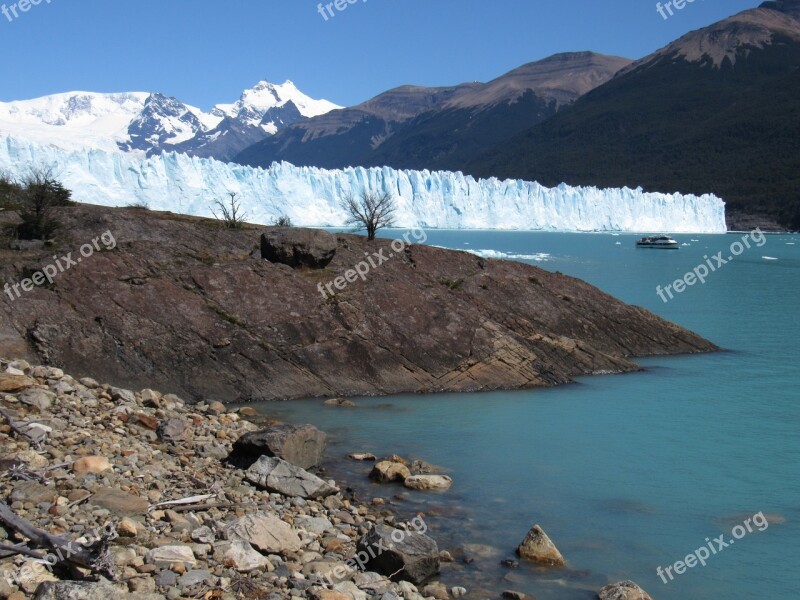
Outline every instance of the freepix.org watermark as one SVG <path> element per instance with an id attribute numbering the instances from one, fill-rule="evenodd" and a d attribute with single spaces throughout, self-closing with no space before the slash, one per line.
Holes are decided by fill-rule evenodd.
<path id="1" fill-rule="evenodd" d="M 116 241 L 110 230 L 104 233 L 99 237 L 94 239 L 89 243 L 83 244 L 79 250 L 80 256 L 73 258 L 73 251 L 61 257 L 53 256 L 53 262 L 46 265 L 27 278 L 15 283 L 5 283 L 4 291 L 12 301 L 21 297 L 22 292 L 30 292 L 36 287 L 53 284 L 58 275 L 81 263 L 83 259 L 91 257 L 95 252 L 103 250 L 113 250 L 116 246 Z"/>
<path id="2" fill-rule="evenodd" d="M 661 15 L 664 20 L 667 20 L 675 14 L 675 11 L 683 10 L 686 6 L 688 4 L 694 3 L 695 0 L 670 0 L 663 4 L 657 1 L 656 6 L 657 12 Z"/>
<path id="3" fill-rule="evenodd" d="M 319 283 L 317 287 L 324 300 L 336 295 L 334 288 L 340 291 L 345 289 L 348 284 L 356 282 L 359 278 L 364 282 L 372 269 L 376 269 L 396 256 L 403 253 L 407 247 L 413 243 L 421 244 L 428 240 L 425 230 L 415 228 L 404 234 L 403 239 L 395 239 L 390 243 L 391 253 L 385 247 L 371 254 L 365 253 L 366 259 L 356 264 L 354 268 L 347 271 L 341 276 L 337 277 L 327 284 Z"/>
<path id="4" fill-rule="evenodd" d="M 752 249 L 751 241 L 759 248 L 764 246 L 767 242 L 766 236 L 761 232 L 760 227 L 756 229 L 730 245 L 728 257 L 724 257 L 724 251 L 720 251 L 711 257 L 704 255 L 705 263 L 702 263 L 687 273 L 681 278 L 662 288 L 659 284 L 656 288 L 657 295 L 666 303 L 675 298 L 673 291 L 678 294 L 683 293 L 687 288 L 699 283 L 704 284 L 709 276 L 742 254 L 747 249 Z"/>
<path id="5" fill-rule="evenodd" d="M 338 11 L 340 13 L 345 11 L 348 7 L 361 1 L 365 3 L 369 0 L 336 0 L 333 2 L 329 2 L 325 4 L 319 2 L 317 9 L 318 12 L 326 22 L 331 18 L 335 17 Z"/>
<path id="6" fill-rule="evenodd" d="M 9 4 L 3 3 L 0 7 L 0 11 L 6 18 L 10 22 L 12 22 L 23 14 L 28 12 L 32 7 L 37 6 L 43 3 L 50 4 L 53 0 L 18 0 L 17 2 Z"/>
<path id="7" fill-rule="evenodd" d="M 705 538 L 706 545 L 702 546 L 684 558 L 665 568 L 659 566 L 656 571 L 657 575 L 661 578 L 664 584 L 674 580 L 676 575 L 683 575 L 687 569 L 695 568 L 698 564 L 705 567 L 709 558 L 721 552 L 734 544 L 736 540 L 740 540 L 750 533 L 754 533 L 754 525 L 760 533 L 764 531 L 769 527 L 768 520 L 762 511 L 747 519 L 743 523 L 734 527 L 731 532 L 732 539 L 725 540 L 725 533 L 713 539 Z"/>

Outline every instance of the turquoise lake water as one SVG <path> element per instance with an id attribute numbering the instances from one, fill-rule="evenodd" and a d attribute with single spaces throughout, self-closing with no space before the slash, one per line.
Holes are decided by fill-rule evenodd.
<path id="1" fill-rule="evenodd" d="M 635 249 L 633 235 L 431 231 L 427 243 L 523 261 L 584 279 L 629 303 L 640 305 L 695 331 L 727 350 L 719 354 L 639 360 L 648 370 L 630 375 L 591 377 L 560 388 L 530 391 L 357 399 L 358 409 L 321 408 L 321 401 L 261 405 L 262 412 L 287 420 L 312 423 L 331 434 L 329 474 L 346 479 L 366 498 L 402 496 L 391 507 L 402 517 L 421 510 L 441 547 L 452 551 L 467 544 L 481 544 L 467 552 L 477 560 L 469 565 L 459 561 L 444 568 L 443 581 L 498 591 L 515 588 L 543 600 L 594 598 L 597 589 L 610 581 L 633 579 L 658 600 L 706 598 L 794 600 L 800 596 L 800 440 L 800 368 L 797 354 L 800 337 L 800 235 L 769 235 L 761 248 L 753 247 L 665 305 L 656 292 L 721 250 L 726 259 L 731 245 L 743 234 L 674 236 L 683 246 L 677 251 Z M 425 494 L 368 483 L 369 466 L 341 460 L 351 450 L 401 454 L 443 466 L 456 482 L 446 494 Z M 542 570 L 523 563 L 516 570 L 501 567 L 534 523 L 540 523 L 568 560 L 568 570 Z M 761 511 L 771 523 L 765 531 L 751 533 L 665 585 L 656 573 L 722 534 L 730 541 L 732 527 Z"/>

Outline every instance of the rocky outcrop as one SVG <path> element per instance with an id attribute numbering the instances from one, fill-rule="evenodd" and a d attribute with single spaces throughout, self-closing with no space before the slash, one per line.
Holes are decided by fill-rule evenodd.
<path id="1" fill-rule="evenodd" d="M 403 580 L 418 584 L 437 574 L 440 568 L 439 550 L 435 540 L 420 532 L 393 528 L 379 523 L 367 532 L 358 542 L 357 555 L 365 559 L 365 570 L 375 571 L 391 578 L 396 581 Z"/>
<path id="2" fill-rule="evenodd" d="M 307 469 L 319 465 L 322 459 L 326 443 L 327 435 L 312 425 L 277 424 L 256 432 L 246 434 L 235 442 L 232 459 L 238 463 L 245 463 L 250 464 L 262 456 L 277 457 L 303 469 Z"/>
<path id="3" fill-rule="evenodd" d="M 598 593 L 599 600 L 652 600 L 651 596 L 631 580 L 611 584 L 601 589 Z"/>
<path id="4" fill-rule="evenodd" d="M 428 491 L 437 490 L 441 491 L 448 490 L 452 485 L 453 481 L 451 477 L 444 475 L 424 474 L 414 475 L 406 477 L 403 483 L 405 487 L 420 491 Z"/>
<path id="5" fill-rule="evenodd" d="M 539 525 L 534 525 L 516 551 L 522 558 L 540 564 L 548 566 L 563 566 L 567 564 L 560 552 L 552 541 Z"/>
<path id="6" fill-rule="evenodd" d="M 261 257 L 273 263 L 285 264 L 293 268 L 306 267 L 313 269 L 321 269 L 327 266 L 332 260 L 336 252 L 337 246 L 336 236 L 321 230 L 317 230 L 286 227 L 270 228 L 261 235 Z"/>
<path id="7" fill-rule="evenodd" d="M 259 487 L 291 497 L 298 497 L 308 499 L 325 497 L 337 493 L 337 489 L 318 477 L 300 468 L 278 458 L 263 456 L 246 471 L 246 479 Z"/>
<path id="8" fill-rule="evenodd" d="M 525 264 L 483 259 L 471 254 L 414 244 L 397 253 L 389 240 L 337 234 L 337 251 L 325 270 L 296 269 L 251 256 L 264 228 L 250 227 L 232 231 L 205 220 L 147 211 L 80 206 L 60 210 L 59 255 L 79 256 L 81 246 L 110 230 L 117 241 L 114 249 L 95 253 L 54 278 L 53 286 L 37 287 L 21 296 L 0 294 L 0 353 L 25 352 L 38 362 L 56 363 L 79 375 L 92 375 L 127 389 L 156 388 L 193 400 L 257 400 L 507 389 L 559 385 L 593 373 L 629 372 L 639 369 L 630 357 L 713 351 L 715 345 L 642 309 L 625 304 L 582 281 Z M 0 252 L 0 279 L 15 283 L 53 261 L 53 251 Z M 377 266 L 349 283 L 345 275 L 370 256 Z M 13 216 L 0 212 L 0 222 Z"/>

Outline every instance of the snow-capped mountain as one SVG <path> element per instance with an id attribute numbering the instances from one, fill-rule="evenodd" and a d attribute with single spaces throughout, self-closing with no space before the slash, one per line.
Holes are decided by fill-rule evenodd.
<path id="1" fill-rule="evenodd" d="M 0 135 L 0 169 L 21 175 L 30 164 L 57 164 L 58 176 L 79 201 L 117 207 L 142 202 L 154 209 L 211 217 L 210 205 L 214 199 L 223 199 L 229 191 L 238 193 L 250 222 L 268 224 L 278 215 L 287 214 L 295 224 L 306 226 L 343 226 L 347 220 L 339 202 L 348 191 L 357 195 L 364 189 L 390 192 L 397 200 L 396 222 L 399 227 L 571 231 L 670 231 L 676 233 L 725 233 L 725 203 L 715 196 L 645 193 L 641 189 L 556 186 L 551 188 L 520 180 L 476 179 L 460 173 L 400 170 L 384 168 L 330 170 L 276 163 L 266 170 L 168 152 L 142 161 L 129 154 L 96 150 L 66 151 L 50 145 L 40 145 Z"/>
<path id="2" fill-rule="evenodd" d="M 82 92 L 63 93 L 30 100 L 0 103 L 0 133 L 26 139 L 36 143 L 52 144 L 67 150 L 91 148 L 112 152 L 121 150 L 143 156 L 153 156 L 168 151 L 227 160 L 249 145 L 276 133 L 284 127 L 299 120 L 324 114 L 339 107 L 325 100 L 315 100 L 300 92 L 291 81 L 276 85 L 261 80 L 254 88 L 244 91 L 237 102 L 230 104 L 218 104 L 208 113 L 163 94 L 142 92 L 109 94 Z"/>
<path id="3" fill-rule="evenodd" d="M 38 99 L 0 103 L 0 133 L 9 134 L 38 143 L 52 143 L 66 149 L 75 149 L 89 147 L 113 151 L 118 150 L 117 143 L 127 137 L 127 128 L 143 109 L 150 94 L 138 93 L 103 94 L 87 92 L 73 92 L 46 96 Z"/>

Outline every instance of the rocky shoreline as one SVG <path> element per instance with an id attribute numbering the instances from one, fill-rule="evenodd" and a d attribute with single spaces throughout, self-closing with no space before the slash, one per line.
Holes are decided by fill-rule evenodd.
<path id="1" fill-rule="evenodd" d="M 176 396 L 147 389 L 137 392 L 100 384 L 89 377 L 77 380 L 57 368 L 37 366 L 20 361 L 0 361 L 0 448 L 0 599 L 103 599 L 118 593 L 142 600 L 190 598 L 240 598 L 336 600 L 407 600 L 496 597 L 484 591 L 444 585 L 436 577 L 454 559 L 429 536 L 422 513 L 403 521 L 379 499 L 362 502 L 343 484 L 327 480 L 315 467 L 322 458 L 326 436 L 313 427 L 273 424 L 263 429 L 246 419 L 256 412 L 246 407 L 231 412 L 218 402 L 189 405 Z M 375 479 L 418 477 L 416 489 L 433 489 L 422 484 L 431 470 L 423 463 L 396 469 L 402 459 L 391 455 L 374 466 Z M 545 533 L 535 528 L 520 547 L 520 555 L 537 561 L 537 552 L 544 552 L 542 563 L 559 554 Z M 599 593 L 602 600 L 625 600 L 628 588 L 618 586 Z M 505 598 L 527 598 L 522 592 L 507 591 Z"/>

